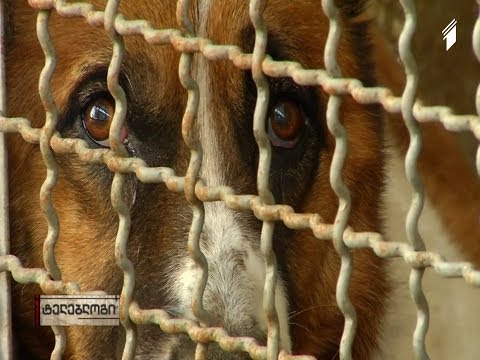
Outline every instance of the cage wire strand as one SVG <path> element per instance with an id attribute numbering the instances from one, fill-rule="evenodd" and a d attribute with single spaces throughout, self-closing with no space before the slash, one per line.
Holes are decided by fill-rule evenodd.
<path id="1" fill-rule="evenodd" d="M 422 141 L 419 123 L 414 119 L 413 109 L 418 83 L 418 72 L 415 60 L 411 51 L 411 44 L 416 26 L 416 13 L 413 1 L 409 0 L 400 0 L 405 16 L 404 26 L 398 41 L 399 54 L 406 73 L 406 84 L 402 96 L 402 116 L 409 132 L 410 141 L 405 160 L 405 170 L 407 178 L 413 190 L 411 205 L 407 214 L 405 226 L 407 238 L 415 250 L 424 251 L 425 245 L 418 230 L 418 224 L 424 205 L 424 188 L 417 170 L 418 159 L 422 145 Z M 417 309 L 417 322 L 413 337 L 413 348 L 415 358 L 425 360 L 429 359 L 426 349 L 425 340 L 429 324 L 429 310 L 427 301 L 422 288 L 422 279 L 426 267 L 412 267 L 409 279 L 410 292 Z"/>
<path id="2" fill-rule="evenodd" d="M 189 28 L 188 1 L 177 1 L 177 20 L 181 29 L 156 29 L 143 19 L 126 20 L 118 10 L 118 1 L 108 0 L 106 11 L 98 11 L 89 3 L 68 3 L 63 0 L 28 0 L 32 7 L 46 11 L 55 10 L 62 17 L 83 17 L 91 26 L 103 26 L 112 39 L 114 50 L 108 74 L 108 87 L 115 99 L 115 114 L 110 135 L 112 149 L 90 149 L 84 139 L 62 139 L 47 120 L 43 128 L 32 128 L 29 119 L 0 117 L 0 133 L 19 133 L 26 142 L 51 147 L 50 160 L 56 161 L 52 152 L 60 154 L 75 154 L 83 161 L 94 164 L 105 164 L 115 174 L 111 191 L 112 205 L 118 213 L 119 221 L 115 250 L 117 262 L 124 274 L 121 307 L 122 325 L 128 330 L 123 359 L 131 358 L 134 353 L 136 334 L 135 325 L 155 324 L 169 334 L 187 334 L 200 345 L 197 358 L 203 358 L 207 349 L 201 345 L 216 341 L 224 351 L 246 351 L 253 359 L 268 359 L 277 354 L 280 359 L 314 359 L 309 356 L 291 355 L 282 350 L 278 354 L 278 323 L 269 321 L 269 337 L 268 346 L 259 345 L 253 338 L 230 336 L 223 328 L 211 327 L 210 323 L 170 317 L 163 309 L 141 309 L 133 297 L 135 274 L 131 263 L 126 256 L 130 219 L 128 205 L 122 195 L 126 176 L 133 173 L 143 183 L 164 183 L 169 190 L 183 194 L 191 199 L 192 211 L 201 213 L 204 202 L 223 201 L 229 209 L 252 211 L 256 217 L 265 223 L 262 229 L 262 252 L 267 263 L 267 270 L 276 273 L 271 234 L 274 221 L 282 221 L 289 229 L 310 229 L 319 240 L 333 241 L 336 248 L 340 245 L 340 250 L 370 248 L 381 258 L 401 257 L 415 271 L 431 267 L 437 275 L 447 278 L 457 277 L 476 287 L 480 287 L 480 272 L 467 262 L 448 262 L 436 253 L 427 251 L 416 241 L 418 202 L 414 197 L 407 233 L 414 241 L 410 243 L 387 242 L 381 234 L 373 232 L 358 232 L 342 223 L 348 216 L 348 189 L 342 187 L 341 174 L 346 138 L 338 129 L 337 97 L 350 94 L 359 104 L 380 104 L 389 113 L 402 113 L 410 125 L 419 122 L 438 121 L 449 131 L 469 130 L 480 141 L 480 84 L 477 91 L 476 106 L 478 115 L 455 115 L 447 106 L 425 106 L 415 98 L 415 87 L 411 78 L 416 76 L 410 65 L 408 32 L 412 30 L 412 18 L 413 2 L 403 1 L 406 15 L 405 33 L 400 48 L 406 61 L 405 68 L 411 79 L 401 97 L 396 97 L 385 87 L 365 88 L 358 79 L 342 78 L 335 60 L 335 38 L 340 31 L 332 1 L 323 0 L 322 4 L 330 21 L 329 41 L 325 50 L 326 69 L 304 69 L 299 63 L 288 61 L 275 61 L 265 54 L 266 31 L 260 14 L 265 2 L 252 0 L 250 4 L 250 15 L 255 28 L 256 42 L 253 54 L 244 53 L 236 46 L 215 44 L 209 39 L 194 36 L 193 26 Z M 300 85 L 320 86 L 330 96 L 328 112 L 332 132 L 336 138 L 336 163 L 331 170 L 332 186 L 342 202 L 334 224 L 326 224 L 318 214 L 297 214 L 290 206 L 274 204 L 268 187 L 269 147 L 262 136 L 267 100 L 261 98 L 269 91 L 261 82 L 265 75 L 273 77 L 291 77 Z M 232 188 L 225 186 L 208 187 L 198 176 L 201 160 L 201 146 L 192 131 L 199 94 L 190 75 L 190 57 L 197 52 L 209 60 L 230 60 L 238 69 L 255 71 L 259 88 L 255 115 L 260 131 L 255 132 L 261 158 L 258 169 L 258 195 L 237 195 Z M 118 83 L 118 73 L 123 53 L 123 36 L 140 35 L 150 45 L 171 45 L 184 58 L 179 67 L 179 76 L 188 93 L 188 102 L 182 122 L 182 134 L 191 151 L 191 161 L 185 177 L 176 175 L 172 168 L 160 167 L 148 167 L 142 159 L 128 157 L 120 138 L 120 131 L 124 120 L 127 103 L 123 91 Z M 16 282 L 24 284 L 38 284 L 45 293 L 80 294 L 81 290 L 77 283 L 51 279 L 47 269 L 24 268 L 17 256 L 9 255 L 8 251 L 0 254 L 0 272 L 10 272 Z M 267 314 L 275 314 L 273 295 L 276 279 L 267 274 L 264 305 Z M 206 283 L 206 268 L 202 268 L 202 259 L 198 258 L 197 271 L 203 271 L 204 283 L 198 282 L 192 306 L 204 310 L 201 293 Z M 346 325 L 341 344 L 341 358 L 349 358 L 354 332 L 353 323 L 348 330 Z M 422 327 L 428 319 L 419 317 L 417 327 L 420 335 L 416 337 L 416 356 L 423 359 L 424 340 Z M 480 61 L 480 20 L 477 19 L 472 37 L 475 54 Z M 60 358 L 67 338 L 62 334 L 57 334 L 55 351 L 51 358 Z M 345 305 L 348 279 L 338 280 L 337 297 Z M 197 235 L 189 236 L 190 256 L 204 256 L 198 247 L 198 253 L 191 245 L 198 245 Z M 40 95 L 45 99 L 53 99 L 47 75 L 46 87 L 40 87 Z M 38 32 L 47 39 L 46 44 L 53 50 L 46 22 Z M 416 275 L 411 285 L 412 293 L 421 289 L 421 275 Z M 415 176 L 415 156 L 410 155 L 405 167 Z M 200 232 L 203 220 L 200 215 L 192 224 L 191 231 Z M 341 271 L 349 277 L 348 258 L 341 258 L 348 266 Z M 419 315 L 426 314 L 421 302 L 417 307 Z M 55 60 L 54 55 L 45 53 L 46 62 Z M 477 171 L 480 175 L 480 148 L 477 157 Z M 418 149 L 418 145 L 411 145 L 413 155 Z M 5 199 L 7 190 L 4 185 L 2 193 Z M 413 139 L 416 131 L 410 131 Z M 1 244 L 9 241 L 4 237 Z M 272 293 L 271 300 L 265 299 Z"/>
<path id="3" fill-rule="evenodd" d="M 126 191 L 125 187 L 127 174 L 115 172 L 111 187 L 111 199 L 112 205 L 119 217 L 118 229 L 115 241 L 115 257 L 118 267 L 123 271 L 123 283 L 120 298 L 119 315 L 121 323 L 125 330 L 125 342 L 121 360 L 134 359 L 137 340 L 137 331 L 136 324 L 132 322 L 129 316 L 129 308 L 133 298 L 135 283 L 135 272 L 134 267 L 127 254 L 127 246 L 131 224 L 130 210 L 125 198 Z M 104 16 L 104 24 L 105 30 L 112 42 L 113 47 L 112 56 L 107 74 L 107 83 L 108 89 L 115 101 L 115 109 L 109 132 L 109 143 L 113 153 L 119 157 L 127 157 L 128 153 L 121 138 L 122 130 L 127 112 L 127 102 L 125 93 L 119 82 L 119 75 L 125 51 L 123 37 L 117 33 L 114 25 L 120 1 L 116 0 L 109 0 L 106 5 Z"/>
<path id="4" fill-rule="evenodd" d="M 200 239 L 205 217 L 204 204 L 195 195 L 195 185 L 198 180 L 202 163 L 203 152 L 201 144 L 194 132 L 195 122 L 197 118 L 200 95 L 199 86 L 190 74 L 194 54 L 186 51 L 181 53 L 178 70 L 180 82 L 187 92 L 187 103 L 182 120 L 182 134 L 184 141 L 190 150 L 190 159 L 185 178 L 184 191 L 185 197 L 192 210 L 192 221 L 188 237 L 188 254 L 195 264 L 198 279 L 193 289 L 191 306 L 193 313 L 203 326 L 208 326 L 213 324 L 211 316 L 203 306 L 203 297 L 208 278 L 208 265 L 207 260 L 200 247 Z M 176 10 L 177 22 L 181 30 L 189 37 L 195 37 L 194 27 L 189 17 L 189 0 L 178 0 Z M 195 353 L 195 360 L 205 360 L 208 349 L 208 342 L 197 342 Z"/>
<path id="5" fill-rule="evenodd" d="M 55 209 L 52 202 L 52 191 L 57 182 L 58 174 L 58 168 L 53 152 L 50 147 L 50 141 L 58 121 L 58 111 L 51 90 L 50 84 L 56 65 L 56 58 L 55 51 L 48 32 L 48 24 L 51 10 L 42 10 L 38 12 L 37 25 L 37 31 L 39 42 L 44 52 L 45 58 L 45 65 L 40 75 L 39 82 L 39 94 L 44 107 L 46 116 L 45 123 L 40 132 L 39 144 L 43 159 L 47 168 L 47 175 L 40 191 L 40 203 L 48 224 L 48 231 L 47 236 L 44 242 L 44 262 L 46 268 L 54 279 L 61 280 L 61 275 L 55 258 L 54 251 L 55 245 L 58 239 L 59 231 L 59 224 Z"/>
<path id="6" fill-rule="evenodd" d="M 480 62 L 480 0 L 477 0 L 478 8 L 478 16 L 474 26 L 474 29 L 472 35 L 472 45 L 473 49 L 478 61 Z M 475 101 L 476 109 L 477 113 L 480 119 L 480 81 L 477 88 Z M 480 176 L 480 144 L 477 149 L 476 158 L 476 167 L 478 175 Z M 477 126 L 480 121 L 477 120 Z M 479 138 L 477 135 L 477 139 Z"/>
<path id="7" fill-rule="evenodd" d="M 347 152 L 348 143 L 346 131 L 339 119 L 339 111 L 342 100 L 341 95 L 330 95 L 327 106 L 326 115 L 327 126 L 330 132 L 335 139 L 335 148 L 330 169 L 330 184 L 338 198 L 339 203 L 333 227 L 332 240 L 336 251 L 340 257 L 341 261 L 340 271 L 337 279 L 336 296 L 337 303 L 345 319 L 344 328 L 340 344 L 339 355 L 341 360 L 352 360 L 352 347 L 357 325 L 357 314 L 348 294 L 353 267 L 353 257 L 343 238 L 348 221 L 351 208 L 351 198 L 349 190 L 343 180 L 343 170 Z M 333 0 L 322 0 L 322 7 L 329 20 L 329 30 L 324 53 L 324 60 L 327 73 L 332 77 L 341 77 L 341 71 L 336 60 L 336 56 L 341 34 L 341 21 Z"/>
<path id="8" fill-rule="evenodd" d="M 255 31 L 255 39 L 252 57 L 252 66 L 251 73 L 256 86 L 257 98 L 253 118 L 253 133 L 259 149 L 259 160 L 257 172 L 257 188 L 259 199 L 264 203 L 272 206 L 275 202 L 269 185 L 271 158 L 271 149 L 270 142 L 265 130 L 265 123 L 267 115 L 269 96 L 269 84 L 263 72 L 262 65 L 265 55 L 267 44 L 267 28 L 263 16 L 263 12 L 266 5 L 266 0 L 251 0 L 249 4 L 250 18 Z M 273 235 L 275 222 L 263 220 L 261 232 L 260 245 L 266 268 L 263 296 L 263 307 L 267 322 L 267 360 L 278 359 L 279 349 L 280 329 L 278 316 L 275 304 L 275 291 L 277 283 L 277 263 L 273 247 Z"/>
<path id="9" fill-rule="evenodd" d="M 9 209 L 8 168 L 8 164 L 5 134 L 0 131 L 0 257 L 5 256 L 10 252 L 9 216 L 8 207 Z M 12 331 L 11 290 L 10 279 L 7 272 L 0 272 L 0 349 L 2 349 L 4 360 L 13 360 Z M 4 35 L 6 22 L 5 15 L 4 3 L 0 0 L 0 116 L 6 115 L 7 105 L 5 67 L 4 59 L 6 39 Z"/>
<path id="10" fill-rule="evenodd" d="M 42 103 L 44 107 L 46 116 L 44 125 L 40 132 L 39 145 L 42 156 L 47 169 L 47 175 L 40 189 L 40 206 L 46 218 L 48 226 L 48 231 L 43 246 L 43 254 L 44 266 L 51 277 L 55 280 L 61 280 L 61 274 L 55 256 L 55 246 L 58 240 L 59 232 L 59 221 L 52 200 L 52 193 L 58 178 L 58 167 L 54 153 L 50 146 L 50 141 L 58 121 L 58 112 L 51 89 L 51 81 L 56 65 L 56 54 L 48 30 L 48 25 L 52 9 L 38 11 L 37 19 L 37 36 L 45 57 L 45 63 L 39 78 L 39 92 Z M 51 326 L 53 332 L 55 337 L 55 345 L 51 355 L 51 359 L 61 359 L 66 347 L 67 340 L 66 335 L 65 328 L 61 326 Z"/>

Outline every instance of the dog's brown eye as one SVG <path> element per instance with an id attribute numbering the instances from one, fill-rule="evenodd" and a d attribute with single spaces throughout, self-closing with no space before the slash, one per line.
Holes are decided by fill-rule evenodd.
<path id="1" fill-rule="evenodd" d="M 305 129 L 306 119 L 299 105 L 295 102 L 291 100 L 282 100 L 275 103 L 273 107 L 271 108 L 268 120 L 268 135 L 273 146 L 285 148 L 292 148 L 296 146 L 300 140 Z"/>
<path id="2" fill-rule="evenodd" d="M 83 115 L 83 125 L 90 138 L 98 144 L 105 147 L 109 147 L 108 139 L 110 126 L 114 115 L 115 105 L 113 99 L 102 97 L 91 101 L 85 109 Z"/>

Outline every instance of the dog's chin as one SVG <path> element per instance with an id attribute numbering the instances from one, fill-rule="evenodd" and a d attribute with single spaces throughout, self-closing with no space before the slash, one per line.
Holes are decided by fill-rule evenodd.
<path id="1" fill-rule="evenodd" d="M 162 341 L 155 344 L 147 345 L 148 349 L 142 349 L 142 345 L 140 345 L 134 360 L 149 360 L 153 359 L 158 360 L 194 360 L 197 344 L 190 339 L 187 335 L 179 335 L 177 336 L 170 336 Z M 207 348 L 207 354 L 206 358 L 209 360 L 243 360 L 252 359 L 246 352 L 229 353 L 221 349 L 221 347 L 216 343 L 210 343 Z"/>
<path id="2" fill-rule="evenodd" d="M 160 339 L 156 339 L 156 341 L 150 341 L 146 339 L 141 340 L 139 336 L 134 359 L 137 360 L 147 360 L 151 359 L 162 360 L 172 360 L 177 358 L 174 354 L 177 350 L 179 343 L 179 336 L 169 335 L 165 335 Z M 193 354 L 194 356 L 194 348 L 192 353 L 190 349 L 190 353 L 185 352 L 185 359 L 195 359 L 190 355 Z M 122 348 L 120 352 L 117 353 L 116 359 L 120 360 L 122 357 L 123 347 L 122 343 Z"/>
<path id="3" fill-rule="evenodd" d="M 177 343 L 175 347 L 171 352 L 170 357 L 166 357 L 165 359 L 172 360 L 195 359 L 196 344 L 190 340 L 188 336 L 182 335 L 177 338 Z M 209 360 L 246 360 L 251 358 L 248 354 L 244 352 L 232 353 L 228 353 L 221 349 L 221 347 L 216 343 L 212 343 L 208 345 L 206 358 Z"/>

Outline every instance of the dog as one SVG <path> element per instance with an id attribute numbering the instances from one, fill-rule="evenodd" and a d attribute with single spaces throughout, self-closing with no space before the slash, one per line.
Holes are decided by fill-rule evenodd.
<path id="1" fill-rule="evenodd" d="M 268 78 L 270 97 L 265 129 L 272 148 L 270 186 L 276 203 L 289 205 L 298 213 L 318 213 L 326 223 L 334 223 L 339 202 L 329 183 L 329 171 L 336 144 L 326 125 L 327 95 L 318 87 L 299 86 L 290 78 Z M 187 252 L 187 240 L 193 213 L 185 197 L 167 189 L 164 185 L 143 183 L 130 173 L 124 186 L 132 220 L 127 253 L 135 269 L 136 284 L 134 296 L 141 308 L 164 308 L 171 316 L 196 320 L 192 312 L 192 289 L 196 281 L 195 267 Z M 281 333 L 280 346 L 284 351 L 324 359 L 337 359 L 345 321 L 334 296 L 341 261 L 331 242 L 316 239 L 310 230 L 293 231 L 280 222 L 275 224 L 274 247 L 278 263 L 276 302 Z M 379 105 L 362 105 L 345 95 L 339 112 L 350 143 L 342 178 L 351 191 L 352 206 L 349 224 L 355 231 L 376 231 L 393 241 L 405 241 L 403 221 L 410 202 L 410 186 L 403 177 L 402 166 L 409 138 L 400 116 L 384 114 Z M 54 250 L 63 281 L 76 281 L 83 291 L 103 290 L 110 294 L 120 294 L 124 277 L 115 262 L 114 245 L 119 220 L 109 198 L 113 175 L 105 165 L 83 163 L 76 155 L 57 154 L 59 176 L 53 198 L 61 230 Z M 123 136 L 129 156 L 141 158 L 151 167 L 170 167 L 180 176 L 186 173 L 191 153 L 182 138 L 181 123 L 188 97 L 177 76 L 181 54 L 170 46 L 152 46 L 139 36 L 126 36 L 120 82 L 129 103 Z M 256 178 L 259 153 L 252 128 L 257 90 L 250 71 L 237 69 L 230 61 L 208 61 L 196 53 L 190 72 L 201 94 L 195 130 L 204 150 L 200 177 L 209 186 L 229 185 L 237 194 L 257 194 Z M 262 307 L 265 267 L 260 248 L 261 222 L 250 212 L 235 212 L 221 202 L 206 203 L 201 245 L 210 266 L 204 297 L 205 310 L 232 336 L 249 336 L 265 346 L 268 325 Z M 107 73 L 112 55 L 112 42 L 102 27 L 88 26 L 82 18 L 63 18 L 53 11 L 48 25 L 58 60 L 51 84 L 59 115 L 57 130 L 62 137 L 83 139 L 90 148 L 109 148 L 109 128 L 116 106 L 107 86 Z M 435 124 L 421 125 L 426 140 L 418 165 L 427 189 L 427 225 L 421 229 L 429 248 L 438 249 L 449 259 L 464 259 L 480 264 L 478 209 L 480 194 L 478 179 L 446 130 Z M 408 296 L 408 267 L 399 260 L 382 260 L 369 249 L 353 250 L 354 265 L 349 294 L 357 313 L 358 325 L 352 349 L 353 359 L 403 359 L 411 357 L 411 337 L 415 324 L 415 308 Z M 11 252 L 20 259 L 24 267 L 43 267 L 42 249 L 47 229 L 38 194 L 47 172 L 38 145 L 28 143 L 18 134 L 8 134 L 11 235 Z M 6 53 L 8 115 L 29 118 L 33 127 L 42 127 L 46 115 L 36 88 L 45 59 L 35 32 L 36 12 L 25 2 L 9 2 Z M 268 30 L 267 52 L 275 60 L 293 60 L 310 69 L 325 68 L 323 57 L 329 26 L 319 0 L 296 2 L 269 0 L 263 14 Z M 337 58 L 344 77 L 358 78 L 365 86 L 386 83 L 399 95 L 404 86 L 403 70 L 363 16 L 362 1 L 337 0 L 343 27 Z M 475 350 L 457 344 L 471 340 L 475 323 L 480 320 L 475 304 L 480 298 L 461 281 L 451 293 L 460 297 L 443 294 L 445 281 L 435 275 L 425 280 L 432 284 L 432 328 L 429 337 L 433 358 L 474 358 Z M 192 1 L 190 14 L 196 34 L 219 44 L 232 44 L 252 53 L 255 37 L 246 1 Z M 47 359 L 53 348 L 52 330 L 33 326 L 32 298 L 41 291 L 37 286 L 14 284 L 12 297 L 16 359 Z M 125 334 L 121 327 L 67 327 L 66 359 L 113 359 L 121 357 Z M 139 326 L 135 359 L 194 359 L 195 345 L 186 335 L 170 335 L 153 326 Z M 128 19 L 146 19 L 156 28 L 177 28 L 176 1 L 136 1 L 120 3 L 120 12 Z M 214 342 L 208 346 L 207 359 L 249 359 L 246 353 L 226 354 Z M 454 319 L 462 319 L 454 340 L 449 329 Z M 94 0 L 96 8 L 105 9 L 105 2 Z"/>

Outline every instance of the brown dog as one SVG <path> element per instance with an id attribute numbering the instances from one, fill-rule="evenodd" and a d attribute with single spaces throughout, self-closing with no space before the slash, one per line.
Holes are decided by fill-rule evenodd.
<path id="1" fill-rule="evenodd" d="M 335 145 L 324 120 L 328 97 L 318 88 L 299 86 L 290 78 L 271 79 L 267 130 L 272 148 L 271 186 L 276 202 L 290 205 L 299 213 L 319 213 L 329 224 L 335 220 L 338 201 L 329 184 L 329 170 Z M 127 253 L 134 265 L 136 277 L 135 298 L 142 308 L 164 308 L 173 316 L 194 319 L 191 308 L 192 287 L 195 282 L 195 268 L 187 253 L 187 238 L 193 212 L 182 195 L 171 192 L 160 184 L 144 184 L 129 174 L 126 196 L 131 206 L 132 224 Z M 276 297 L 281 330 L 281 348 L 293 353 L 313 355 L 320 359 L 336 358 L 345 320 L 336 303 L 335 292 L 340 260 L 330 241 L 318 241 L 310 231 L 291 231 L 278 222 L 273 241 L 280 269 Z M 113 175 L 104 165 L 83 164 L 75 155 L 58 155 L 59 179 L 53 196 L 61 228 L 55 251 L 63 281 L 78 281 L 83 291 L 101 290 L 119 295 L 124 277 L 115 262 L 114 243 L 119 220 L 109 198 Z M 129 101 L 124 135 L 131 155 L 139 157 L 149 165 L 171 167 L 180 175 L 185 174 L 191 154 L 182 138 L 181 121 L 188 97 L 178 78 L 179 53 L 170 46 L 150 46 L 140 37 L 125 37 L 126 54 L 119 79 Z M 209 186 L 228 185 L 238 194 L 256 194 L 257 149 L 251 125 L 257 92 L 250 72 L 240 71 L 229 61 L 208 62 L 197 54 L 191 72 L 199 87 L 201 96 L 196 129 L 203 147 L 203 163 L 200 176 Z M 218 202 L 205 204 L 205 221 L 201 239 L 210 274 L 205 293 L 205 307 L 232 336 L 252 336 L 265 345 L 267 323 L 262 307 L 263 282 L 265 268 L 259 245 L 261 224 L 252 213 L 237 213 Z M 349 136 L 349 151 L 343 175 L 352 195 L 352 210 L 349 224 L 357 231 L 384 231 L 387 225 L 391 239 L 403 241 L 403 222 L 409 185 L 401 181 L 400 167 L 408 136 L 399 121 L 385 133 L 379 106 L 362 106 L 346 96 L 341 107 L 341 118 Z M 81 138 L 92 148 L 108 147 L 108 131 L 115 104 L 106 86 L 107 71 L 113 47 L 104 29 L 87 25 L 82 18 L 64 19 L 53 12 L 49 28 L 55 46 L 57 63 L 52 86 L 59 114 L 58 130 L 63 137 Z M 354 250 L 354 273 L 349 293 L 358 315 L 358 327 L 353 347 L 353 359 L 388 358 L 406 359 L 413 325 L 411 314 L 403 316 L 396 310 L 414 306 L 400 301 L 391 312 L 387 310 L 404 297 L 393 294 L 397 284 L 389 280 L 389 266 L 369 250 Z M 43 267 L 42 248 L 47 230 L 37 194 L 45 178 L 45 167 L 38 146 L 26 143 L 19 135 L 8 135 L 12 249 L 26 267 Z M 269 33 L 267 52 L 276 60 L 295 60 L 307 68 L 324 68 L 323 53 L 329 25 L 318 0 L 298 2 L 270 0 L 264 13 Z M 8 115 L 30 118 L 33 127 L 41 127 L 46 116 L 36 89 L 44 58 L 35 33 L 35 13 L 25 1 L 12 4 L 14 32 L 8 40 L 7 65 Z M 479 200 L 478 185 L 466 163 L 458 159 L 452 181 L 465 187 L 445 202 L 439 195 L 450 185 L 441 181 L 445 170 L 432 171 L 437 149 L 449 141 L 437 128 L 428 131 L 441 137 L 439 142 L 427 144 L 419 169 L 429 176 L 427 183 L 432 202 L 441 215 L 431 214 L 435 227 L 426 230 L 449 241 L 444 225 L 455 240 L 472 254 L 470 260 L 478 260 L 480 248 L 462 237 L 462 233 L 479 234 L 469 215 L 457 221 L 458 214 Z M 248 1 L 193 0 L 191 13 L 196 33 L 218 44 L 237 44 L 244 52 L 252 52 L 255 34 L 248 15 Z M 388 53 L 378 48 L 372 54 L 368 24 L 357 19 L 362 9 L 359 1 L 339 1 L 344 29 L 337 57 L 344 76 L 358 78 L 366 85 L 375 85 L 374 60 Z M 19 359 L 48 358 L 54 340 L 49 329 L 32 328 L 32 300 L 39 287 L 15 285 L 13 294 L 15 335 Z M 69 327 L 66 358 L 105 359 L 119 358 L 123 348 L 123 327 L 107 328 Z M 156 326 L 138 326 L 137 359 L 194 359 L 195 345 L 187 336 L 166 335 Z M 119 9 L 127 18 L 147 19 L 155 28 L 176 28 L 175 1 L 123 1 Z M 211 344 L 207 359 L 243 359 L 245 355 L 223 354 L 217 345 Z M 403 80 L 379 64 L 380 76 L 400 89 Z M 392 154 L 386 159 L 386 140 L 395 142 Z M 465 313 L 474 300 L 464 299 Z M 444 151 L 448 160 L 458 153 Z M 92 1 L 103 10 L 105 1 Z M 466 335 L 471 329 L 468 324 L 461 329 Z M 396 348 L 387 344 L 393 337 Z M 408 278 L 406 270 L 397 276 Z"/>

